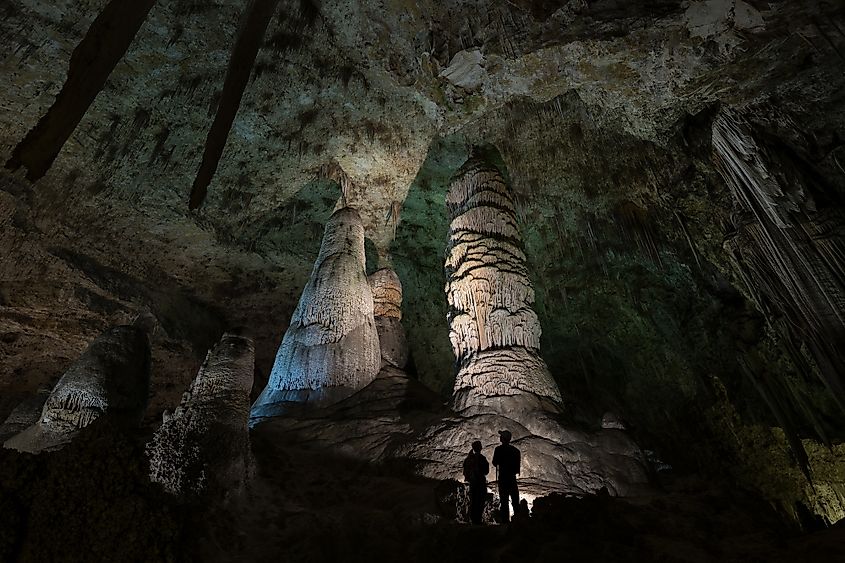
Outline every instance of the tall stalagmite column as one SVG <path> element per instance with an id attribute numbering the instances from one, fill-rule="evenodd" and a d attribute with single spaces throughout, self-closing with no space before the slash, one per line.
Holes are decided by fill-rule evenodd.
<path id="1" fill-rule="evenodd" d="M 358 212 L 350 208 L 344 208 L 335 212 L 327 223 L 319 255 L 281 344 L 267 385 L 252 407 L 252 418 L 257 419 L 278 414 L 282 402 L 316 402 L 324 404 L 342 399 L 371 382 L 380 370 L 381 358 L 378 335 L 374 319 L 374 303 L 365 270 L 364 229 Z"/>
<path id="2" fill-rule="evenodd" d="M 80 357 L 62 376 L 50 394 L 43 407 L 40 417 L 36 423 L 7 441 L 4 447 L 34 453 L 58 449 L 71 440 L 82 428 L 107 415 L 114 422 L 128 426 L 137 426 L 141 422 L 147 402 L 150 372 L 150 350 L 147 336 L 143 329 L 137 326 L 118 326 L 109 329 L 95 339 Z"/>
<path id="3" fill-rule="evenodd" d="M 250 464 L 248 425 L 250 406 L 249 399 L 254 373 L 254 347 L 251 339 L 231 334 L 224 334 L 219 343 L 211 350 L 179 406 L 172 414 L 165 413 L 164 420 L 146 450 L 150 459 L 150 479 L 160 483 L 172 494 L 197 494 L 209 489 L 224 491 L 236 490 L 247 478 Z"/>
<path id="4" fill-rule="evenodd" d="M 458 368 L 453 397 L 455 409 L 471 412 L 490 412 L 518 418 L 520 413 L 539 410 L 556 411 L 562 403 L 560 393 L 539 353 L 541 329 L 533 308 L 534 294 L 529 278 L 521 237 L 516 222 L 514 205 L 507 186 L 499 170 L 475 154 L 456 173 L 446 198 L 451 220 L 445 267 L 450 337 Z"/>

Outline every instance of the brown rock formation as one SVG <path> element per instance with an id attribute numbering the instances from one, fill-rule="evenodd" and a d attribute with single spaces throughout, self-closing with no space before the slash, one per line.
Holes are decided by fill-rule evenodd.
<path id="1" fill-rule="evenodd" d="M 382 359 L 382 367 L 389 365 L 400 369 L 404 368 L 408 361 L 409 349 L 406 334 L 401 324 L 402 285 L 399 277 L 392 269 L 384 268 L 373 273 L 368 278 L 373 295 L 375 321 L 378 333 Z"/>
<path id="2" fill-rule="evenodd" d="M 162 484 L 166 490 L 174 494 L 196 494 L 206 490 L 229 491 L 236 490 L 248 478 L 250 463 L 248 425 L 250 403 L 249 398 L 254 372 L 254 347 L 251 339 L 226 333 L 211 351 L 173 414 L 165 413 L 163 422 L 146 450 L 150 460 L 150 480 Z"/>
<path id="3" fill-rule="evenodd" d="M 79 430 L 105 416 L 118 423 L 129 425 L 140 424 L 147 402 L 150 368 L 150 353 L 148 340 L 144 331 L 136 326 L 116 326 L 101 334 L 64 374 L 54 388 L 44 405 L 38 422 L 6 441 L 4 447 L 34 453 L 46 450 L 58 449 L 73 438 Z"/>
<path id="4" fill-rule="evenodd" d="M 815 364 L 820 377 L 841 406 L 845 407 L 845 384 L 842 379 L 845 361 L 841 345 L 845 340 L 845 237 L 842 229 L 845 219 L 840 208 L 824 207 L 813 199 L 812 179 L 789 166 L 789 161 L 776 155 L 755 137 L 753 129 L 741 110 L 725 110 L 715 120 L 713 126 L 714 161 L 734 196 L 737 211 L 734 216 L 736 232 L 726 240 L 725 246 L 750 295 L 773 324 L 781 326 L 797 366 L 806 366 L 800 348 L 806 350 L 811 364 Z M 782 314 L 786 323 L 776 321 Z"/>

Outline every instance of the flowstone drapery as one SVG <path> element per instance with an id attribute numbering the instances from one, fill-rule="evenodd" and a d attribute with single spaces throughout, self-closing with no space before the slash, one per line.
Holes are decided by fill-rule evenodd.
<path id="1" fill-rule="evenodd" d="M 184 395 L 180 404 L 172 414 L 165 413 L 163 422 L 147 448 L 151 480 L 162 484 L 167 491 L 173 494 L 197 494 L 209 489 L 228 492 L 237 489 L 248 478 L 250 463 L 248 424 L 250 405 L 249 399 L 254 373 L 254 345 L 250 339 L 227 333 L 209 353 L 189 389 Z"/>
<path id="2" fill-rule="evenodd" d="M 447 205 L 451 220 L 445 267 L 450 338 L 458 366 L 453 398 L 455 408 L 460 411 L 504 413 L 510 411 L 538 409 L 556 411 L 561 403 L 560 393 L 539 353 L 541 327 L 533 309 L 534 295 L 525 262 L 522 242 L 516 222 L 514 203 L 500 171 L 478 156 L 473 156 L 456 173 L 447 195 Z"/>
<path id="3" fill-rule="evenodd" d="M 330 403 L 345 397 L 362 388 L 374 379 L 380 369 L 381 357 L 378 335 L 374 319 L 373 297 L 365 270 L 364 229 L 358 212 L 350 208 L 344 208 L 335 212 L 328 221 L 319 254 L 310 278 L 303 292 L 280 347 L 267 385 L 253 406 L 251 416 L 255 419 L 275 415 L 283 410 L 282 404 L 288 402 Z"/>
<path id="4" fill-rule="evenodd" d="M 392 269 L 383 268 L 370 275 L 368 279 L 371 287 L 374 301 L 374 316 L 379 338 L 382 360 L 382 367 L 389 365 L 400 369 L 404 368 L 408 360 L 409 350 L 406 335 L 401 323 L 402 286 L 399 277 Z"/>
<path id="5" fill-rule="evenodd" d="M 129 426 L 140 424 L 147 402 L 150 374 L 150 350 L 147 336 L 144 330 L 137 326 L 117 326 L 108 330 L 95 339 L 80 357 L 61 377 L 44 404 L 37 422 L 5 442 L 4 447 L 34 453 L 58 449 L 71 440 L 78 431 L 107 415 L 111 421 Z"/>

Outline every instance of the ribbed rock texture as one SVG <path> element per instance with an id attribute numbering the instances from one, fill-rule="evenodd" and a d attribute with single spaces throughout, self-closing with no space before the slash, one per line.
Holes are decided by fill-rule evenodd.
<path id="1" fill-rule="evenodd" d="M 364 231 L 359 213 L 350 207 L 335 211 L 327 223 L 320 251 L 310 278 L 303 292 L 281 344 L 267 385 L 252 407 L 252 416 L 257 418 L 273 415 L 277 410 L 274 405 L 287 402 L 331 402 L 344 397 L 365 386 L 375 378 L 381 365 L 379 340 L 373 314 L 374 310 L 372 294 L 365 270 Z"/>
<path id="2" fill-rule="evenodd" d="M 402 286 L 399 278 L 395 271 L 389 268 L 383 268 L 371 274 L 368 278 L 373 295 L 375 324 L 378 332 L 382 361 L 382 367 L 391 366 L 401 369 L 407 364 L 409 353 L 409 347 L 406 334 L 401 322 Z"/>
<path id="3" fill-rule="evenodd" d="M 195 495 L 207 491 L 229 492 L 238 490 L 248 477 L 251 465 L 248 426 L 250 407 L 250 395 L 254 372 L 254 345 L 251 339 L 227 333 L 209 353 L 189 389 L 184 395 L 180 404 L 172 414 L 165 412 L 163 423 L 146 449 L 150 462 L 150 480 L 161 483 L 168 492 L 178 495 Z"/>
<path id="4" fill-rule="evenodd" d="M 45 402 L 38 421 L 34 424 L 5 442 L 4 447 L 33 453 L 60 448 L 74 437 L 79 430 L 106 416 L 113 422 L 130 426 L 140 424 L 147 403 L 150 375 L 150 350 L 146 333 L 138 326 L 117 326 L 108 330 L 95 339 L 80 357 L 62 376 Z"/>
<path id="5" fill-rule="evenodd" d="M 470 408 L 500 412 L 517 398 L 519 403 L 535 405 L 554 410 L 562 402 L 560 393 L 539 353 L 541 328 L 533 308 L 534 294 L 526 266 L 522 242 L 516 221 L 515 207 L 507 185 L 498 169 L 478 156 L 472 156 L 456 173 L 447 195 L 447 205 L 451 220 L 445 267 L 450 339 L 459 366 L 454 389 L 454 406 L 459 410 Z"/>
<path id="6" fill-rule="evenodd" d="M 845 385 L 842 378 L 845 362 L 842 344 L 845 340 L 845 229 L 845 216 L 841 208 L 824 203 L 829 194 L 818 202 L 813 194 L 824 193 L 812 184 L 819 180 L 807 176 L 801 163 L 779 158 L 759 139 L 742 111 L 726 109 L 713 122 L 714 162 L 735 198 L 734 233 L 724 243 L 749 293 L 773 325 L 780 327 L 797 366 L 808 372 L 814 363 L 822 380 L 841 406 L 845 407 Z M 799 128 L 783 116 L 774 116 L 784 121 L 785 128 L 795 131 Z M 808 352 L 804 359 L 801 350 Z"/>

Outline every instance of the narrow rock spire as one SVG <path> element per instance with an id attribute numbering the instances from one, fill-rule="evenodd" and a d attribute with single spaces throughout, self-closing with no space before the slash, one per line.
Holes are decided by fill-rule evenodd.
<path id="1" fill-rule="evenodd" d="M 406 335 L 401 323 L 402 284 L 398 276 L 391 268 L 383 268 L 370 275 L 368 279 L 372 290 L 374 302 L 374 315 L 379 338 L 382 360 L 382 367 L 388 365 L 401 369 L 407 364 L 409 353 Z"/>

